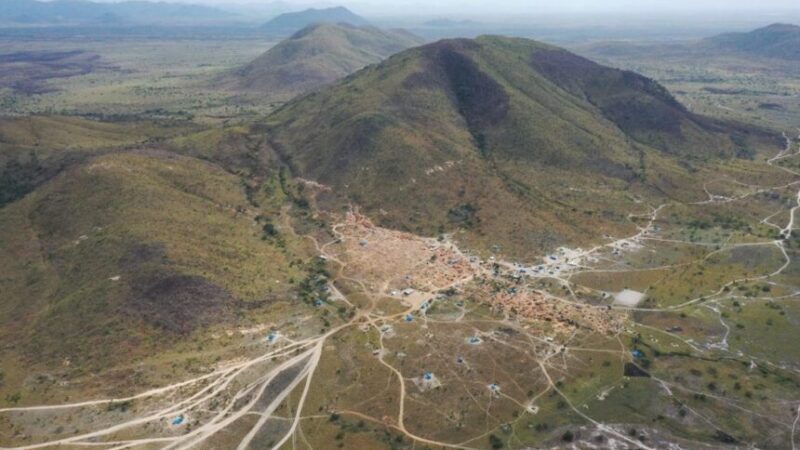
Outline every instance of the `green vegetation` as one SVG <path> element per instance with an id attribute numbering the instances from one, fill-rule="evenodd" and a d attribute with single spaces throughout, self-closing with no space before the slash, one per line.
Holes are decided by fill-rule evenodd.
<path id="1" fill-rule="evenodd" d="M 297 250 L 294 239 L 287 237 L 280 249 L 254 229 L 255 206 L 250 205 L 238 178 L 211 164 L 168 153 L 148 152 L 107 155 L 69 169 L 25 198 L 0 210 L 1 237 L 0 266 L 6 275 L 0 283 L 5 294 L 2 329 L 4 339 L 19 341 L 20 356 L 40 364 L 55 363 L 67 357 L 82 368 L 103 366 L 146 355 L 175 339 L 175 334 L 187 334 L 216 323 L 233 323 L 242 308 L 262 308 L 291 289 L 289 282 L 298 273 L 288 265 Z M 123 356 L 118 350 L 128 348 Z"/>
<path id="2" fill-rule="evenodd" d="M 34 189 L 39 176 L 43 169 L 35 153 L 30 153 L 24 162 L 14 158 L 7 162 L 0 172 L 0 207 L 12 202 L 22 197 L 26 194 Z"/>
<path id="3" fill-rule="evenodd" d="M 747 33 L 730 33 L 717 36 L 707 39 L 706 42 L 720 49 L 744 53 L 759 57 L 767 57 L 798 61 L 800 57 L 800 26 L 776 23 Z"/>
<path id="4" fill-rule="evenodd" d="M 4 149 L 0 154 L 0 207 L 22 197 L 57 174 L 65 167 L 95 155 L 105 153 L 128 146 L 164 138 L 187 130 L 186 126 L 169 126 L 146 121 L 110 123 L 76 118 L 56 116 L 32 116 L 15 118 L 0 118 L 0 145 Z"/>
<path id="5" fill-rule="evenodd" d="M 93 446 L 130 439 L 171 439 L 178 447 L 199 436 L 206 448 L 236 448 L 251 430 L 258 430 L 248 447 L 296 447 L 412 450 L 459 446 L 484 449 L 647 446 L 787 448 L 797 416 L 798 292 L 800 235 L 779 236 L 797 202 L 798 155 L 771 160 L 783 145 L 776 133 L 696 115 L 720 98 L 773 101 L 761 91 L 731 92 L 727 83 L 765 83 L 763 79 L 715 81 L 682 79 L 701 70 L 652 61 L 669 87 L 692 85 L 675 97 L 656 82 L 633 73 L 603 67 L 556 48 L 522 39 L 484 38 L 441 42 L 403 52 L 276 110 L 270 100 L 236 97 L 208 83 L 260 54 L 267 45 L 259 41 L 86 42 L 109 65 L 57 81 L 39 80 L 47 92 L 0 91 L 0 109 L 18 116 L 0 119 L 0 364 L 0 408 L 24 408 L 0 413 L 0 447 L 29 446 L 102 430 L 86 440 Z M 321 26 L 306 29 L 270 54 L 297 44 L 301 60 L 323 40 L 339 58 L 351 58 L 359 39 L 389 45 L 371 29 Z M 31 41 L 30 48 L 66 51 L 75 43 Z M 617 301 L 626 288 L 644 295 L 637 305 Z M 381 47 L 358 62 L 367 65 L 392 51 Z M 430 239 L 371 226 L 367 221 L 434 238 Z M 78 402 L 55 410 L 24 407 Z M 331 67 L 321 54 L 309 70 Z M 704 99 L 686 108 L 675 100 Z M 182 383 L 159 394 L 151 390 Z"/>
<path id="6" fill-rule="evenodd" d="M 217 83 L 235 91 L 248 93 L 267 98 L 271 101 L 286 101 L 298 95 L 331 83 L 368 65 L 376 63 L 389 56 L 407 48 L 421 44 L 422 40 L 408 33 L 399 31 L 385 31 L 372 27 L 356 27 L 344 24 L 316 23 L 299 31 L 287 40 L 281 42 L 245 66 L 234 70 L 220 78 Z"/>
<path id="7" fill-rule="evenodd" d="M 272 110 L 274 105 L 269 102 L 254 102 L 243 99 L 232 98 L 230 93 L 208 84 L 223 72 L 246 64 L 271 47 L 275 42 L 259 37 L 249 37 L 245 39 L 195 39 L 141 38 L 119 39 L 99 37 L 95 39 L 50 39 L 32 40 L 0 38 L 4 52 L 29 52 L 36 56 L 40 51 L 63 52 L 83 51 L 87 56 L 98 55 L 103 67 L 65 78 L 49 78 L 42 76 L 38 82 L 41 86 L 40 93 L 32 95 L 24 91 L 0 88 L 0 114 L 13 116 L 50 115 L 97 118 L 106 121 L 155 119 L 162 123 L 169 122 L 217 124 L 229 121 L 237 123 Z M 59 128 L 53 128 L 51 132 L 58 136 Z"/>
<path id="8" fill-rule="evenodd" d="M 661 86 L 639 75 L 600 66 L 561 50 L 528 40 L 484 37 L 474 40 L 445 41 L 403 52 L 376 66 L 365 69 L 328 90 L 297 99 L 266 119 L 274 146 L 296 173 L 334 187 L 377 217 L 385 225 L 428 235 L 463 228 L 457 239 L 481 250 L 499 244 L 505 252 L 521 254 L 570 242 L 582 244 L 605 233 L 616 234 L 629 227 L 625 212 L 635 208 L 634 194 L 658 202 L 662 195 L 681 198 L 702 195 L 696 172 L 735 156 L 743 141 L 757 148 L 777 149 L 777 138 L 744 127 L 719 124 L 686 111 Z M 689 171 L 687 160 L 701 168 Z"/>
<path id="9" fill-rule="evenodd" d="M 799 92 L 797 54 L 798 27 L 777 24 L 747 33 L 731 33 L 696 42 L 647 44 L 631 43 L 608 43 L 578 46 L 576 50 L 601 62 L 637 71 L 661 82 L 684 104 L 693 112 L 723 119 L 755 124 L 780 130 L 793 129 L 800 120 L 800 106 L 794 100 Z M 741 146 L 740 156 L 747 157 L 751 156 L 748 146 Z"/>

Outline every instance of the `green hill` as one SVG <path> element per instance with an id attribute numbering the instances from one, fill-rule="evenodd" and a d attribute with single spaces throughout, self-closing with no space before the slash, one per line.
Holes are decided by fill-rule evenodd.
<path id="1" fill-rule="evenodd" d="M 287 255 L 272 242 L 263 239 L 256 218 L 261 212 L 249 203 L 239 178 L 211 164 L 183 156 L 159 152 L 138 152 L 103 156 L 68 169 L 21 200 L 0 209 L 0 266 L 4 274 L 0 281 L 3 297 L 0 325 L 3 342 L 18 342 L 13 348 L 20 357 L 44 364 L 66 357 L 87 367 L 119 361 L 119 349 L 126 349 L 128 359 L 152 351 L 151 345 L 173 337 L 190 335 L 197 327 L 234 322 L 238 309 L 256 306 L 290 287 L 286 280 L 294 273 L 288 266 Z"/>
<path id="2" fill-rule="evenodd" d="M 269 50 L 251 63 L 224 76 L 217 81 L 221 85 L 239 91 L 260 93 L 274 100 L 285 100 L 333 82 L 370 64 L 376 63 L 393 54 L 413 46 L 423 44 L 421 39 L 407 32 L 390 30 L 386 31 L 371 27 L 360 27 L 344 24 L 316 24 L 305 28 Z"/>
<path id="3" fill-rule="evenodd" d="M 742 33 L 728 33 L 707 39 L 705 43 L 718 48 L 766 57 L 793 60 L 800 60 L 800 26 L 776 23 L 750 32 Z"/>
<path id="4" fill-rule="evenodd" d="M 121 122 L 111 123 L 64 116 L 27 116 L 29 117 L 0 118 L 0 208 L 20 198 L 60 172 L 63 168 L 99 154 L 106 153 L 150 141 L 163 139 L 176 134 L 187 131 L 189 127 L 168 122 L 155 123 L 148 121 Z"/>
<path id="5" fill-rule="evenodd" d="M 282 14 L 274 18 L 262 26 L 262 30 L 274 35 L 285 36 L 291 35 L 308 26 L 313 24 L 324 23 L 343 23 L 356 26 L 365 26 L 369 24 L 367 20 L 355 14 L 346 8 L 341 7 L 335 7 L 320 9 L 313 8 L 302 11 Z"/>
<path id="6" fill-rule="evenodd" d="M 335 86 L 290 103 L 268 119 L 273 145 L 297 173 L 333 186 L 386 225 L 427 234 L 456 229 L 464 230 L 462 238 L 484 248 L 499 245 L 508 253 L 518 254 L 571 242 L 586 243 L 605 234 L 631 228 L 626 213 L 642 198 L 695 198 L 702 192 L 695 172 L 704 161 L 751 154 L 756 134 L 745 128 L 720 123 L 690 113 L 657 83 L 637 74 L 604 67 L 560 49 L 529 40 L 482 36 L 476 40 L 449 40 L 406 51 L 350 77 Z"/>
<path id="7" fill-rule="evenodd" d="M 230 129 L 186 134 L 186 127 L 160 127 L 146 122 L 113 124 L 61 117 L 34 117 L 0 120 L 0 290 L 0 342 L 0 370 L 6 374 L 6 384 L 17 390 L 25 383 L 25 375 L 39 371 L 58 377 L 77 378 L 90 371 L 109 373 L 118 368 L 169 352 L 177 345 L 191 346 L 199 339 L 207 339 L 210 331 L 253 324 L 249 321 L 276 310 L 296 293 L 295 282 L 305 276 L 300 262 L 308 257 L 307 243 L 294 235 L 288 212 L 295 192 L 291 181 L 280 175 L 276 164 L 244 130 Z M 184 131 L 182 136 L 165 143 L 164 139 Z"/>

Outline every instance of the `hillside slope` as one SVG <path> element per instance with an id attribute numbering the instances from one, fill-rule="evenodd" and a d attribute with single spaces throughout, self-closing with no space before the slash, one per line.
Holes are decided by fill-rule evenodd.
<path id="1" fill-rule="evenodd" d="M 0 209 L 6 204 L 15 201 L 55 175 L 67 166 L 96 155 L 113 151 L 123 147 L 136 145 L 151 140 L 159 140 L 188 130 L 186 126 L 180 126 L 167 122 L 155 123 L 147 121 L 110 123 L 72 117 L 56 116 L 0 117 Z"/>
<path id="2" fill-rule="evenodd" d="M 333 82 L 370 64 L 374 64 L 395 53 L 423 43 L 421 39 L 402 31 L 386 31 L 371 27 L 360 27 L 344 24 L 315 24 L 307 27 L 272 48 L 244 67 L 222 77 L 219 83 L 235 90 L 260 93 L 276 100 L 286 100 L 294 96 Z"/>
<path id="3" fill-rule="evenodd" d="M 765 57 L 792 60 L 800 60 L 800 26 L 776 23 L 750 32 L 742 33 L 729 33 L 706 39 L 704 43 L 721 49 Z"/>
<path id="4" fill-rule="evenodd" d="M 705 160 L 751 153 L 750 132 L 691 114 L 657 83 L 637 74 L 604 67 L 557 48 L 524 39 L 482 37 L 475 40 L 449 40 L 402 52 L 379 65 L 366 69 L 331 88 L 292 102 L 268 118 L 274 145 L 296 172 L 337 188 L 386 225 L 428 234 L 456 229 L 465 231 L 463 238 L 485 247 L 497 244 L 516 254 L 571 242 L 585 242 L 630 225 L 622 211 L 631 211 L 642 196 L 691 198 L 699 187 L 687 167 Z"/>
<path id="5" fill-rule="evenodd" d="M 269 240 L 263 240 L 254 209 L 248 202 L 239 178 L 208 163 L 170 153 L 150 152 L 105 155 L 69 169 L 23 199 L 0 209 L 0 289 L 4 293 L 0 308 L 2 341 L 18 343 L 3 350 L 20 359 L 45 366 L 66 358 L 82 367 L 108 367 L 119 361 L 123 348 L 127 359 L 150 353 L 154 343 L 190 336 L 197 328 L 236 321 L 237 309 L 257 307 L 271 298 L 270 293 L 285 292 L 289 287 L 287 279 L 295 273 L 288 265 L 288 255 Z"/>
<path id="6" fill-rule="evenodd" d="M 369 24 L 367 20 L 355 14 L 346 8 L 342 7 L 330 7 L 332 8 L 316 9 L 313 8 L 302 11 L 282 14 L 272 19 L 261 27 L 264 31 L 274 35 L 283 36 L 289 36 L 310 25 L 321 23 L 344 23 L 355 26 L 365 26 Z"/>

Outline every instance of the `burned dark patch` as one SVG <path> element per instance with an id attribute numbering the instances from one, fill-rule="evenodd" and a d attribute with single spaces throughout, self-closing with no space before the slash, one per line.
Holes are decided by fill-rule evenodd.
<path id="1" fill-rule="evenodd" d="M 586 164 L 602 174 L 629 182 L 635 181 L 639 175 L 633 167 L 615 162 L 599 155 L 593 155 L 586 159 Z"/>
<path id="2" fill-rule="evenodd" d="M 713 94 L 724 95 L 740 95 L 748 93 L 745 89 L 735 88 L 720 88 L 707 86 L 702 88 L 703 91 L 708 92 Z"/>
<path id="3" fill-rule="evenodd" d="M 132 286 L 132 292 L 125 306 L 129 312 L 140 317 L 149 324 L 168 332 L 185 335 L 197 328 L 223 322 L 232 318 L 236 300 L 228 291 L 202 277 L 178 274 L 159 273 L 136 279 Z"/>
<path id="4" fill-rule="evenodd" d="M 403 87 L 406 89 L 435 89 L 441 87 L 440 79 L 429 71 L 419 71 L 421 72 L 416 72 L 406 77 L 403 82 Z"/>
<path id="5" fill-rule="evenodd" d="M 73 50 L 71 51 L 24 51 L 4 54 L 0 54 L 0 63 L 17 63 L 21 62 L 34 63 L 50 63 L 55 62 L 84 54 L 85 52 L 81 50 Z"/>
<path id="6" fill-rule="evenodd" d="M 717 430 L 715 433 L 715 438 L 720 442 L 727 444 L 735 444 L 739 442 L 736 438 L 725 432 L 721 430 Z"/>
<path id="7" fill-rule="evenodd" d="M 423 47 L 422 52 L 425 63 L 423 71 L 412 74 L 404 80 L 404 87 L 411 89 L 445 89 L 464 119 L 478 146 L 483 151 L 487 150 L 486 131 L 506 118 L 509 108 L 509 96 L 501 85 L 490 76 L 481 70 L 477 64 L 466 52 L 480 48 L 479 44 L 474 41 L 460 39 L 442 41 Z"/>
<path id="8" fill-rule="evenodd" d="M 667 150 L 667 140 L 683 139 L 681 126 L 684 121 L 696 119 L 665 88 L 653 80 L 633 72 L 620 70 L 603 66 L 564 50 L 538 50 L 533 55 L 531 65 L 539 73 L 553 83 L 576 96 L 582 97 L 601 110 L 604 116 L 613 122 L 622 130 L 654 146 Z M 705 126 L 701 121 L 698 125 Z"/>
<path id="9" fill-rule="evenodd" d="M 519 335 L 519 331 L 513 328 L 509 327 L 498 327 L 496 331 L 507 336 L 511 337 Z"/>
<path id="10" fill-rule="evenodd" d="M 446 78 L 451 92 L 456 100 L 460 112 L 466 120 L 470 129 L 482 129 L 497 124 L 507 116 L 509 105 L 509 96 L 502 87 L 492 77 L 481 71 L 473 59 L 463 53 L 463 45 L 440 45 L 434 47 L 436 62 Z"/>
<path id="11" fill-rule="evenodd" d="M 142 267 L 152 265 L 162 265 L 167 263 L 166 246 L 162 243 L 138 243 L 131 246 L 129 250 L 120 258 L 119 263 L 120 268 L 127 271 L 133 271 Z"/>
<path id="12" fill-rule="evenodd" d="M 26 157 L 17 155 L 17 157 L 9 159 L 6 163 L 0 166 L 0 208 L 21 198 L 31 192 L 48 178 L 53 176 L 52 170 L 48 171 L 42 164 L 34 152 Z"/>
<path id="13" fill-rule="evenodd" d="M 777 111 L 782 111 L 786 109 L 783 105 L 775 103 L 772 103 L 767 102 L 763 103 L 759 103 L 758 107 L 759 109 Z"/>
<path id="14" fill-rule="evenodd" d="M 450 209 L 448 212 L 447 217 L 450 224 L 461 227 L 470 228 L 474 228 L 480 224 L 480 219 L 478 216 L 478 207 L 470 203 L 462 204 Z"/>
<path id="15" fill-rule="evenodd" d="M 57 157 L 39 158 L 35 150 L 25 153 L 17 153 L 9 152 L 4 158 L 0 157 L 0 209 L 7 204 L 15 202 L 50 180 L 69 167 L 80 164 L 95 156 L 88 153 L 73 151 L 63 151 Z M 0 148 L 7 143 L 12 149 L 15 144 L 9 142 L 0 134 Z M 105 151 L 99 151 L 94 155 L 105 153 Z"/>
<path id="16" fill-rule="evenodd" d="M 112 68 L 101 61 L 100 55 L 80 50 L 72 51 L 30 51 L 0 54 L 0 87 L 6 87 L 25 94 L 39 94 L 54 90 L 53 88 L 45 85 L 46 80 L 86 75 L 102 68 Z"/>
<path id="17" fill-rule="evenodd" d="M 624 364 L 624 376 L 629 377 L 642 377 L 649 378 L 650 374 L 646 371 L 634 363 L 629 362 Z"/>
<path id="18" fill-rule="evenodd" d="M 598 72 L 602 71 L 603 67 L 592 61 L 563 50 L 537 50 L 533 55 L 531 65 L 536 71 L 544 76 L 553 83 L 570 92 L 577 95 L 582 94 L 584 87 L 588 80 L 596 76 Z"/>

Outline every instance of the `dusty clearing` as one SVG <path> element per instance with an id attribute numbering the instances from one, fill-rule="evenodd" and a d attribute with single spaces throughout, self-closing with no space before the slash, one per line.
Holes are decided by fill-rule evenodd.
<path id="1" fill-rule="evenodd" d="M 351 212 L 344 221 L 334 227 L 340 242 L 331 246 L 330 250 L 345 266 L 345 272 L 348 277 L 359 279 L 376 291 L 396 297 L 404 296 L 409 297 L 418 291 L 431 292 L 448 288 L 454 285 L 468 280 L 480 273 L 481 267 L 475 258 L 473 262 L 450 243 L 377 227 L 365 217 Z"/>

